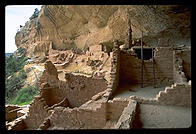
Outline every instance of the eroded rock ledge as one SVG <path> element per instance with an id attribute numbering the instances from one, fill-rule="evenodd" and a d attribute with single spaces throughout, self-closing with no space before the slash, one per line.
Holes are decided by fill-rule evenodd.
<path id="1" fill-rule="evenodd" d="M 105 44 L 112 45 L 113 40 L 118 40 L 123 43 L 127 35 L 127 29 L 130 27 L 127 22 L 127 16 L 130 21 L 132 32 L 132 38 L 135 40 L 141 38 L 141 31 L 143 31 L 144 38 L 143 41 L 149 45 L 157 45 L 161 46 L 165 45 L 170 46 L 174 45 L 183 44 L 190 45 L 190 7 L 184 6 L 166 6 L 162 5 L 158 6 L 129 5 L 129 6 L 112 5 L 98 6 L 100 5 L 82 6 L 60 5 L 46 5 L 42 7 L 38 17 L 26 22 L 25 26 L 17 33 L 15 38 L 17 47 L 23 47 L 27 49 L 27 52 L 30 57 L 39 56 L 44 56 L 48 54 L 48 51 L 51 47 L 57 50 L 64 50 L 73 48 L 78 49 L 86 50 L 89 46 L 96 45 L 103 43 Z"/>

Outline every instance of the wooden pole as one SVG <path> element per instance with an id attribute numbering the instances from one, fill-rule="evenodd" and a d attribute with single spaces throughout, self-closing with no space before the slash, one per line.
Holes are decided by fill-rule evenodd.
<path id="1" fill-rule="evenodd" d="M 154 48 L 152 46 L 152 60 L 153 72 L 153 83 L 155 89 L 155 74 L 154 61 Z"/>
<path id="2" fill-rule="evenodd" d="M 142 41 L 143 43 L 142 37 L 143 39 L 143 32 L 142 30 L 141 43 L 141 61 L 142 59 L 141 66 L 141 77 L 142 83 L 141 81 L 141 86 L 143 89 L 143 45 Z"/>

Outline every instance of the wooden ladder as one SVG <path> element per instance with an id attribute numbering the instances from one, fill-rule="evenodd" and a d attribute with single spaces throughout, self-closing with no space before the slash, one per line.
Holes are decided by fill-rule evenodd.
<path id="1" fill-rule="evenodd" d="M 143 32 L 142 30 L 141 43 L 141 61 L 142 59 L 141 64 L 141 86 L 143 89 L 144 85 L 144 67 L 143 52 L 143 42 L 142 44 L 143 40 Z M 155 68 L 154 64 L 155 66 L 154 57 L 154 49 L 152 46 L 152 62 L 153 76 L 153 85 L 155 89 L 155 81 L 156 83 L 155 78 Z"/>

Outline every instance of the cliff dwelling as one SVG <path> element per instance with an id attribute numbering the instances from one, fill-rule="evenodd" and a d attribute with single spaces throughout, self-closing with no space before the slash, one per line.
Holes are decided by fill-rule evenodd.
<path id="1" fill-rule="evenodd" d="M 6 126 L 8 130 L 57 130 L 80 129 L 123 129 L 146 128 L 187 128 L 191 127 L 192 106 L 191 93 L 191 52 L 189 24 L 190 9 L 188 7 L 172 6 L 118 6 L 62 6 L 46 5 L 41 8 L 38 18 L 33 19 L 26 24 L 16 35 L 16 43 L 18 47 L 24 47 L 27 51 L 29 57 L 34 58 L 34 63 L 38 62 L 43 67 L 43 71 L 38 83 L 39 93 L 27 107 L 6 105 Z M 184 23 L 179 24 L 174 31 L 168 31 L 179 23 L 184 16 Z M 36 35 L 35 22 L 39 22 L 40 29 Z M 180 33 L 179 28 L 187 26 L 186 33 Z M 165 22 L 160 15 L 164 16 L 169 21 Z M 91 16 L 91 10 L 98 17 Z M 176 12 L 178 8 L 184 12 Z M 140 21 L 146 22 L 144 24 L 138 23 Z"/>

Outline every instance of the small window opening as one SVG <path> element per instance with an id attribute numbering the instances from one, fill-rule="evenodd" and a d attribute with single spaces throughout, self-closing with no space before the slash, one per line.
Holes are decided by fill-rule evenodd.
<path id="1" fill-rule="evenodd" d="M 143 60 L 148 60 L 152 58 L 152 48 L 143 48 Z M 140 60 L 141 58 L 141 48 L 133 48 L 133 49 L 137 55 Z M 154 57 L 154 52 L 153 55 Z"/>

